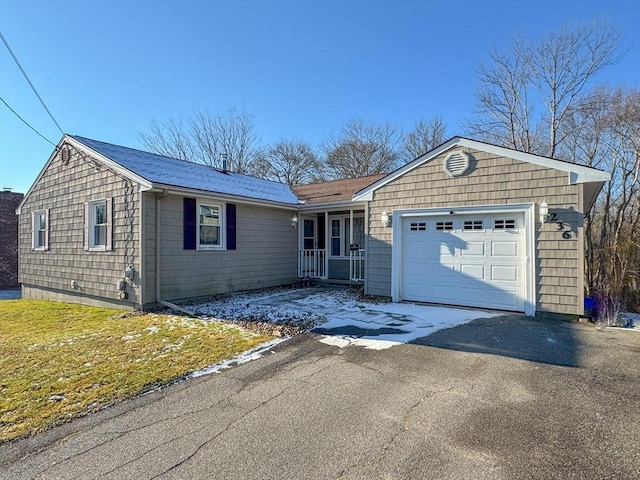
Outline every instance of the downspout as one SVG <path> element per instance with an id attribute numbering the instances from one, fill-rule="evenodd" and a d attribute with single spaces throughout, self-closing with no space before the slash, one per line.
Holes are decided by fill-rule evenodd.
<path id="1" fill-rule="evenodd" d="M 179 306 L 161 299 L 161 276 L 160 272 L 161 240 L 161 199 L 167 195 L 166 190 L 162 190 L 156 197 L 156 237 L 155 260 L 155 271 L 156 276 L 155 280 L 156 288 L 156 303 L 181 312 L 191 316 L 196 316 L 194 313 Z"/>

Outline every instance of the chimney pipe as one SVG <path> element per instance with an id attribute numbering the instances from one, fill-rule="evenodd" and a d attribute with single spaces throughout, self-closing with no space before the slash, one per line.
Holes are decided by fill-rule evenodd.
<path id="1" fill-rule="evenodd" d="M 227 172 L 227 162 L 228 154 L 226 153 L 221 153 L 219 157 L 222 165 L 222 172 L 225 173 Z"/>

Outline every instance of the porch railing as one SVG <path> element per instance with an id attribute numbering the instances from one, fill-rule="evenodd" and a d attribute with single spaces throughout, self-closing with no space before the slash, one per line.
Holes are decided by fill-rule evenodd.
<path id="1" fill-rule="evenodd" d="M 299 252 L 298 273 L 299 277 L 322 278 L 326 278 L 326 249 L 304 249 Z"/>
<path id="2" fill-rule="evenodd" d="M 365 255 L 365 249 L 360 249 L 358 250 L 350 251 L 350 281 L 364 281 Z"/>

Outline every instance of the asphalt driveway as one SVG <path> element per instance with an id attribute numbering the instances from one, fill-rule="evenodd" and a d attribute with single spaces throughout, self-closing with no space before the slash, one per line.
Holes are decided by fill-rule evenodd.
<path id="1" fill-rule="evenodd" d="M 494 479 L 560 478 L 567 479 L 633 479 L 640 478 L 640 334 L 513 316 L 496 316 L 440 331 L 411 343 L 378 350 L 352 345 L 337 347 L 321 342 L 323 335 L 309 333 L 282 343 L 261 359 L 216 374 L 187 381 L 49 431 L 44 434 L 0 447 L 0 479 L 42 478 L 185 479 L 383 478 Z"/>

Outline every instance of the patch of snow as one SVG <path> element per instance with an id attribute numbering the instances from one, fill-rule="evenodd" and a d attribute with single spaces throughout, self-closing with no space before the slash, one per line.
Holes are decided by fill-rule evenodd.
<path id="1" fill-rule="evenodd" d="M 205 368 L 192 373 L 186 378 L 195 378 L 214 373 L 220 373 L 221 370 L 245 363 L 260 358 L 268 351 L 276 345 L 286 340 L 289 337 L 284 337 L 282 338 L 278 338 L 262 344 L 255 348 L 247 351 L 235 357 L 223 361 L 219 363 Z"/>
<path id="2" fill-rule="evenodd" d="M 158 333 L 160 329 L 159 328 L 159 327 L 155 325 L 151 325 L 145 329 L 147 331 L 152 334 L 154 333 Z"/>
<path id="3" fill-rule="evenodd" d="M 450 308 L 404 303 L 374 304 L 361 302 L 356 309 L 351 309 L 346 316 L 344 312 L 338 312 L 327 316 L 327 322 L 314 330 L 325 334 L 321 341 L 324 343 L 348 346 L 353 345 L 376 350 L 385 349 L 400 344 L 407 343 L 435 332 L 442 329 L 450 328 L 467 323 L 475 319 L 493 317 L 501 314 L 478 310 Z M 343 342 L 336 342 L 336 338 Z"/>
<path id="4" fill-rule="evenodd" d="M 188 308 L 213 319 L 241 320 L 245 319 L 302 326 L 323 335 L 321 342 L 342 348 L 349 346 L 359 346 L 369 349 L 385 349 L 398 344 L 407 343 L 441 329 L 454 327 L 475 319 L 497 316 L 502 314 L 478 310 L 442 307 L 405 303 L 390 303 L 382 304 L 359 301 L 358 290 L 346 288 L 303 288 L 233 294 L 210 301 L 191 304 Z"/>

